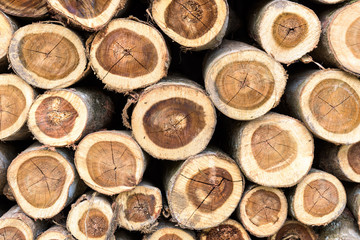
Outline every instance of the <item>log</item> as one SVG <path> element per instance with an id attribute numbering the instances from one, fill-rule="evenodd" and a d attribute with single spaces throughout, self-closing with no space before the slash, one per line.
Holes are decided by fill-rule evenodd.
<path id="1" fill-rule="evenodd" d="M 357 227 L 353 217 L 348 209 L 344 209 L 346 210 L 335 220 L 323 228 L 320 233 L 319 236 L 318 240 L 340 240 L 345 239 L 343 240 L 349 239 L 350 240 L 360 239 L 360 233 Z"/>
<path id="2" fill-rule="evenodd" d="M 34 100 L 36 93 L 32 87 L 23 80 L 17 76 L 13 74 L 0 74 L 0 109 L 1 107 L 0 116 L 0 140 L 5 141 L 26 139 L 30 136 L 29 131 L 26 125 L 29 110 Z"/>
<path id="3" fill-rule="evenodd" d="M 48 91 L 38 97 L 34 102 L 29 112 L 28 125 L 30 130 L 38 141 L 46 145 L 55 146 L 68 146 L 73 144 L 87 134 L 100 129 L 107 125 L 110 121 L 113 110 L 113 104 L 110 98 L 100 91 L 92 89 L 80 88 L 74 89 L 61 89 Z"/>
<path id="4" fill-rule="evenodd" d="M 259 3 L 256 10 L 251 15 L 249 23 L 250 34 L 266 52 L 272 56 L 278 61 L 285 64 L 290 64 L 299 59 L 307 53 L 313 50 L 318 44 L 321 32 L 321 24 L 316 14 L 310 9 L 301 4 L 285 0 L 266 0 Z"/>
<path id="5" fill-rule="evenodd" d="M 210 53 L 205 61 L 203 73 L 205 81 L 205 87 L 217 109 L 230 118 L 238 120 L 249 120 L 257 118 L 263 115 L 273 108 L 277 106 L 285 89 L 287 78 L 286 73 L 282 65 L 262 51 L 245 43 L 233 41 L 224 41 L 220 47 Z"/>
<path id="6" fill-rule="evenodd" d="M 4 191 L 3 190 L 5 186 L 7 183 L 7 171 L 8 167 L 13 159 L 14 159 L 18 152 L 17 151 L 14 147 L 8 144 L 2 143 L 0 143 L 0 193 Z"/>
<path id="7" fill-rule="evenodd" d="M 65 22 L 70 23 L 75 26 L 83 30 L 90 31 L 97 31 L 105 27 L 112 18 L 117 15 L 121 15 L 126 9 L 128 5 L 129 0 L 108 0 L 110 1 L 102 0 L 98 1 L 80 0 L 46 0 L 51 11 L 55 14 L 57 18 Z"/>
<path id="8" fill-rule="evenodd" d="M 360 143 L 354 143 L 356 144 L 343 145 L 339 145 L 339 146 L 331 144 L 327 145 L 323 144 L 323 148 L 319 154 L 318 161 L 319 159 L 319 166 L 321 169 L 334 175 L 341 180 L 360 183 Z"/>
<path id="9" fill-rule="evenodd" d="M 36 240 L 74 240 L 74 239 L 70 233 L 63 227 L 59 225 L 54 225 L 41 234 Z"/>
<path id="10" fill-rule="evenodd" d="M 126 92 L 151 85 L 157 82 L 162 78 L 166 76 L 170 63 L 170 56 L 165 41 L 160 32 L 150 25 L 144 22 L 137 20 L 119 18 L 110 22 L 108 26 L 98 33 L 95 37 L 91 45 L 90 58 L 91 65 L 98 78 L 104 83 L 106 88 L 120 92 Z"/>
<path id="11" fill-rule="evenodd" d="M 78 172 L 82 180 L 90 187 L 94 190 L 105 195 L 112 195 L 131 190 L 140 183 L 148 161 L 148 157 L 132 137 L 130 131 L 99 131 L 88 135 L 78 144 L 74 161 Z"/>
<path id="12" fill-rule="evenodd" d="M 286 220 L 288 211 L 288 205 L 285 194 L 280 190 L 275 188 L 271 188 L 262 186 L 251 186 L 244 194 L 241 200 L 238 208 L 236 212 L 238 218 L 246 229 L 253 235 L 257 237 L 265 237 L 270 236 L 276 233 L 282 227 Z"/>
<path id="13" fill-rule="evenodd" d="M 294 220 L 287 220 L 278 232 L 268 238 L 268 240 L 317 240 L 318 238 L 317 234 L 314 231 L 311 227 Z"/>
<path id="14" fill-rule="evenodd" d="M 229 218 L 236 208 L 240 200 L 245 185 L 243 177 L 238 166 L 235 161 L 222 152 L 209 149 L 199 154 L 190 157 L 184 162 L 175 164 L 174 168 L 167 170 L 165 178 L 165 186 L 166 194 L 172 218 L 176 220 L 180 226 L 184 228 L 200 230 L 217 226 L 218 225 Z"/>
<path id="15" fill-rule="evenodd" d="M 8 200 L 12 201 L 16 201 L 16 200 L 10 187 L 8 183 L 6 182 L 5 186 L 3 188 L 2 193 Z"/>
<path id="16" fill-rule="evenodd" d="M 286 97 L 286 101 L 294 116 L 302 120 L 311 132 L 318 137 L 327 141 L 337 144 L 351 144 L 360 141 L 360 83 L 357 78 L 338 69 L 328 69 L 326 70 L 319 70 L 305 71 L 297 75 L 293 75 L 285 93 Z"/>
<path id="17" fill-rule="evenodd" d="M 165 222 L 161 222 L 158 228 L 155 232 L 151 234 L 145 235 L 144 236 L 143 240 L 195 240 L 196 238 L 194 232 L 177 227 L 170 223 Z"/>
<path id="18" fill-rule="evenodd" d="M 0 22 L 1 30 L 0 28 L 2 35 L 0 45 L 0 68 L 5 69 L 8 67 L 8 58 L 7 60 L 8 49 L 9 45 L 14 33 L 17 29 L 18 28 L 15 22 L 9 17 L 4 13 L 0 11 Z M 0 9 L 1 7 L 1 0 L 0 2 Z"/>
<path id="19" fill-rule="evenodd" d="M 30 18 L 42 18 L 46 16 L 48 12 L 46 4 L 46 0 L 16 0 L 12 1 L 6 0 L 0 0 L 0 10 L 6 13 L 7 14 L 19 17 Z"/>
<path id="20" fill-rule="evenodd" d="M 39 221 L 35 221 L 26 215 L 21 209 L 18 205 L 15 205 L 3 215 L 0 219 L 0 236 L 5 240 L 9 239 L 24 240 L 34 240 L 46 227 L 45 222 Z"/>
<path id="21" fill-rule="evenodd" d="M 67 28 L 56 24 L 35 23 L 25 26 L 16 31 L 10 43 L 9 50 L 9 60 L 12 68 L 19 76 L 30 84 L 36 87 L 45 89 L 62 88 L 67 87 L 77 82 L 84 76 L 87 62 L 84 45 L 79 37 L 74 32 Z"/>
<path id="22" fill-rule="evenodd" d="M 348 207 L 354 216 L 357 221 L 358 228 L 360 229 L 360 184 L 355 184 L 357 185 L 347 186 L 346 191 L 347 189 L 347 200 L 348 198 L 347 205 Z"/>
<path id="23" fill-rule="evenodd" d="M 241 224 L 234 220 L 230 219 L 229 219 L 224 222 L 219 225 L 219 226 L 208 229 L 203 230 L 200 234 L 199 236 L 199 240 L 251 240 L 251 239 L 246 231 Z"/>
<path id="24" fill-rule="evenodd" d="M 47 148 L 37 143 L 29 147 L 16 157 L 11 163 L 7 172 L 7 181 L 16 200 L 19 205 L 27 215 L 35 219 L 45 219 L 52 218 L 65 208 L 69 204 L 79 195 L 85 190 L 84 185 L 80 180 L 73 164 L 72 153 L 66 149 Z"/>
<path id="25" fill-rule="evenodd" d="M 153 0 L 151 7 L 152 18 L 165 34 L 167 34 L 170 38 L 184 47 L 191 50 L 197 51 L 214 48 L 220 45 L 228 27 L 229 19 L 229 8 L 226 0 L 194 0 L 190 1 L 184 0 Z"/>
<path id="26" fill-rule="evenodd" d="M 157 220 L 161 213 L 163 205 L 162 202 L 162 195 L 160 190 L 156 187 L 151 184 L 146 182 L 142 182 L 141 184 L 130 191 L 121 193 L 117 196 L 115 202 L 118 206 L 119 212 L 118 210 L 117 218 L 118 226 L 131 231 L 140 231 L 144 233 L 150 233 L 158 223 Z"/>
<path id="27" fill-rule="evenodd" d="M 294 190 L 289 196 L 289 206 L 291 215 L 295 217 L 299 221 L 307 225 L 319 226 L 328 224 L 339 216 L 343 211 L 346 205 L 346 192 L 341 182 L 334 176 L 328 173 L 318 170 L 312 169 L 308 175 L 292 190 Z"/>
<path id="28" fill-rule="evenodd" d="M 360 20 L 359 16 L 360 8 L 360 1 L 347 1 L 350 2 L 342 7 L 328 9 L 319 15 L 322 23 L 322 32 L 318 48 L 315 51 L 313 55 L 316 60 L 332 67 L 336 66 L 355 75 L 360 76 L 360 43 L 359 38 L 360 30 L 359 32 Z"/>
<path id="29" fill-rule="evenodd" d="M 106 240 L 113 236 L 113 230 L 112 226 L 114 219 L 114 214 L 111 205 L 110 201 L 104 197 L 98 194 L 94 193 L 89 193 L 80 198 L 77 202 L 73 204 L 71 209 L 68 215 L 66 224 L 67 228 L 76 239 L 81 240 L 89 240 L 93 239 L 99 240 L 101 239 Z"/>
<path id="30" fill-rule="evenodd" d="M 269 113 L 253 121 L 242 123 L 236 123 L 229 125 L 228 140 L 230 146 L 229 151 L 236 160 L 246 177 L 250 180 L 260 185 L 271 187 L 288 187 L 293 186 L 299 182 L 308 172 L 312 166 L 314 154 L 314 142 L 312 136 L 303 124 L 297 120 L 287 116 L 276 113 Z"/>
<path id="31" fill-rule="evenodd" d="M 204 150 L 208 144 L 214 132 L 216 121 L 216 111 L 210 99 L 202 88 L 194 82 L 181 78 L 173 77 L 149 87 L 141 94 L 132 114 L 131 121 L 134 136 L 142 148 L 152 156 L 159 159 L 176 160 L 183 160 Z"/>
<path id="32" fill-rule="evenodd" d="M 311 0 L 314 2 L 324 4 L 336 4 L 341 3 L 347 1 L 345 0 Z"/>

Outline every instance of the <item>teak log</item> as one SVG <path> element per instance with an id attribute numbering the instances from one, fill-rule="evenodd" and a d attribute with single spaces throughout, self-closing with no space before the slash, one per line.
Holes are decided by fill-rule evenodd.
<path id="1" fill-rule="evenodd" d="M 56 24 L 33 23 L 25 26 L 16 31 L 10 43 L 9 50 L 9 60 L 12 68 L 19 76 L 30 84 L 36 87 L 45 89 L 62 88 L 67 87 L 78 81 L 84 76 L 87 63 L 85 48 L 80 38 L 74 32 L 67 28 Z"/>
<path id="2" fill-rule="evenodd" d="M 74 240 L 74 239 L 70 233 L 63 227 L 59 225 L 54 225 L 41 234 L 36 240 Z"/>
<path id="3" fill-rule="evenodd" d="M 268 237 L 268 240 L 317 240 L 318 238 L 317 234 L 314 231 L 311 227 L 294 220 L 287 220 L 278 232 L 272 236 Z"/>
<path id="4" fill-rule="evenodd" d="M 167 75 L 168 70 L 170 63 L 170 55 L 164 39 L 158 30 L 149 24 L 135 20 L 129 19 L 123 19 L 119 18 L 110 22 L 108 26 L 98 33 L 92 41 L 90 55 L 90 62 L 93 69 L 100 80 L 104 83 L 106 88 L 120 92 L 125 92 L 144 87 L 154 84 Z"/>
<path id="5" fill-rule="evenodd" d="M 43 219 L 52 218 L 62 210 L 65 206 L 69 204 L 79 195 L 85 190 L 84 185 L 80 180 L 73 164 L 72 153 L 66 149 L 49 149 L 39 144 L 34 144 L 17 156 L 11 163 L 7 172 L 7 180 L 13 194 L 17 202 L 26 214 L 35 219 Z"/>
<path id="6" fill-rule="evenodd" d="M 308 175 L 294 188 L 292 193 L 289 196 L 290 201 L 289 203 L 291 215 L 304 224 L 316 226 L 325 225 L 337 218 L 343 211 L 346 205 L 346 192 L 341 182 L 334 176 L 328 173 L 318 170 L 312 169 Z"/>
<path id="7" fill-rule="evenodd" d="M 360 184 L 358 184 L 351 186 L 347 186 L 346 191 L 347 189 L 347 200 L 348 198 L 347 205 L 348 207 L 355 217 L 355 218 L 357 221 L 358 228 L 360 231 Z"/>
<path id="8" fill-rule="evenodd" d="M 259 1 L 257 8 L 251 15 L 249 28 L 252 36 L 262 47 L 268 53 L 281 63 L 290 64 L 299 59 L 307 53 L 313 50 L 318 44 L 321 32 L 321 24 L 316 14 L 310 9 L 298 3 L 285 0 L 268 0 L 264 1 Z"/>
<path id="9" fill-rule="evenodd" d="M 0 0 L 0 10 L 10 15 L 17 16 L 17 17 L 34 18 L 42 18 L 47 15 L 48 11 L 47 7 L 46 0 L 16 0 L 12 1 L 6 0 Z"/>
<path id="10" fill-rule="evenodd" d="M 194 232 L 187 230 L 182 229 L 171 224 L 166 222 L 161 222 L 163 223 L 160 223 L 157 229 L 154 233 L 150 234 L 144 236 L 143 240 L 195 240 L 196 238 Z"/>
<path id="11" fill-rule="evenodd" d="M 89 134 L 78 144 L 74 161 L 78 172 L 82 180 L 90 187 L 96 191 L 108 195 L 112 195 L 131 190 L 140 183 L 149 157 L 145 154 L 137 143 L 132 137 L 130 131 L 100 131 Z"/>
<path id="12" fill-rule="evenodd" d="M 217 47 L 221 42 L 227 30 L 229 21 L 229 8 L 226 0 L 194 0 L 190 1 L 182 0 L 155 0 L 152 2 L 151 11 L 152 17 L 161 30 L 170 37 L 170 38 L 184 47 L 193 50 L 203 50 Z"/>
<path id="13" fill-rule="evenodd" d="M 30 130 L 38 141 L 46 145 L 53 146 L 68 146 L 73 144 L 87 134 L 103 128 L 106 124 L 110 122 L 111 116 L 113 112 L 113 104 L 110 98 L 101 91 L 92 89 L 78 88 L 76 89 L 61 89 L 48 91 L 38 97 L 34 102 L 29 112 L 28 125 Z"/>
<path id="14" fill-rule="evenodd" d="M 318 137 L 330 142 L 337 144 L 351 144 L 360 141 L 360 81 L 352 75 L 337 69 L 328 69 L 326 70 L 319 70 L 305 71 L 297 75 L 293 75 L 290 79 L 286 92 L 286 102 L 295 116 L 303 121 L 311 132 Z"/>
<path id="15" fill-rule="evenodd" d="M 172 169 L 168 170 L 165 179 L 165 189 L 171 215 L 182 227 L 186 228 L 199 230 L 214 227 L 226 220 L 235 210 L 240 200 L 245 185 L 243 177 L 238 166 L 235 161 L 222 152 L 208 149 L 198 155 L 192 156 L 182 163 L 175 163 Z"/>
<path id="16" fill-rule="evenodd" d="M 246 231 L 241 224 L 234 220 L 230 219 L 229 219 L 224 222 L 219 225 L 219 226 L 203 230 L 200 234 L 199 236 L 199 240 L 251 240 L 251 239 Z"/>
<path id="17" fill-rule="evenodd" d="M 228 140 L 230 147 L 229 151 L 237 161 L 241 169 L 248 179 L 260 185 L 271 187 L 288 187 L 293 186 L 299 182 L 308 172 L 312 166 L 314 154 L 314 142 L 311 134 L 301 122 L 291 117 L 275 113 L 269 113 L 250 122 L 239 123 L 235 123 L 228 128 Z"/>
<path id="18" fill-rule="evenodd" d="M 145 89 L 141 95 L 133 111 L 131 121 L 134 136 L 142 148 L 152 156 L 159 159 L 176 160 L 183 160 L 204 150 L 208 144 L 213 134 L 217 120 L 215 109 L 210 99 L 202 88 L 194 82 L 181 78 L 173 77 Z"/>
<path id="19" fill-rule="evenodd" d="M 14 33 L 17 29 L 18 28 L 14 21 L 9 17 L 7 15 L 0 11 L 0 27 L 1 32 L 0 53 L 0 66 L 1 70 L 7 69 L 8 61 L 7 57 L 8 53 L 8 49 L 9 45 Z M 1 2 L 0 4 L 0 9 L 1 7 Z"/>
<path id="20" fill-rule="evenodd" d="M 7 183 L 7 170 L 12 160 L 16 157 L 17 153 L 18 153 L 14 147 L 8 144 L 2 143 L 0 143 L 0 195 Z"/>
<path id="21" fill-rule="evenodd" d="M 280 63 L 276 61 L 264 52 L 250 45 L 241 42 L 231 41 L 225 41 L 218 48 L 210 53 L 205 61 L 203 73 L 205 81 L 205 87 L 215 105 L 222 113 L 231 118 L 239 120 L 250 120 L 261 116 L 273 108 L 277 106 L 285 89 L 287 78 L 285 70 Z"/>
<path id="22" fill-rule="evenodd" d="M 288 211 L 288 205 L 286 197 L 284 193 L 280 190 L 275 188 L 271 188 L 262 186 L 251 186 L 244 194 L 241 200 L 238 208 L 236 214 L 239 219 L 245 228 L 253 235 L 257 237 L 265 237 L 270 236 L 276 233 L 283 225 L 286 220 Z"/>

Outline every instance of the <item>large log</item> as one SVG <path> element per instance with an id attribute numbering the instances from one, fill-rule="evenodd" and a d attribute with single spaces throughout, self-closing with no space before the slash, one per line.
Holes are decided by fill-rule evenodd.
<path id="1" fill-rule="evenodd" d="M 358 229 L 360 229 L 360 184 L 355 184 L 357 185 L 347 186 L 346 191 L 347 189 L 347 200 L 348 198 L 347 205 L 348 207 L 355 217 L 355 218 L 357 221 Z"/>
<path id="2" fill-rule="evenodd" d="M 68 146 L 73 144 L 87 134 L 95 131 L 107 125 L 110 121 L 113 111 L 113 104 L 110 98 L 100 91 L 92 89 L 79 88 L 75 89 L 61 89 L 48 91 L 38 97 L 34 102 L 29 112 L 28 125 L 30 130 L 38 141 L 46 145 L 55 146 Z"/>
<path id="3" fill-rule="evenodd" d="M 9 17 L 1 11 L 0 12 L 0 28 L 2 36 L 1 35 L 0 48 L 0 66 L 1 70 L 5 69 L 7 67 L 8 63 L 7 54 L 8 56 L 8 49 L 10 44 L 11 38 L 12 38 L 14 33 L 17 29 L 18 28 L 14 21 Z M 0 4 L 0 9 L 1 7 L 1 2 Z"/>
<path id="4" fill-rule="evenodd" d="M 105 84 L 106 88 L 120 92 L 126 92 L 134 89 L 141 88 L 154 84 L 167 75 L 168 68 L 170 64 L 170 56 L 164 39 L 158 30 L 147 23 L 136 20 L 119 18 L 110 22 L 108 26 L 98 33 L 95 37 L 91 45 L 90 58 L 91 65 L 98 78 Z"/>
<path id="5" fill-rule="evenodd" d="M 7 0 L 0 0 L 0 10 L 10 15 L 17 16 L 17 17 L 34 18 L 42 18 L 46 16 L 48 12 L 46 4 L 46 0 L 15 0 L 11 1 Z"/>
<path id="6" fill-rule="evenodd" d="M 268 236 L 268 240 L 317 240 L 318 236 L 310 226 L 301 223 L 297 221 L 291 220 L 287 220 L 277 233 L 269 237 Z"/>
<path id="7" fill-rule="evenodd" d="M 35 239 L 38 240 L 74 240 L 74 239 L 70 233 L 63 227 L 59 225 L 54 225 L 48 229 Z"/>
<path id="8" fill-rule="evenodd" d="M 131 123 L 133 131 L 133 135 L 143 149 L 155 158 L 171 160 L 183 160 L 204 150 L 208 144 L 213 134 L 216 123 L 216 111 L 210 99 L 202 88 L 194 82 L 181 78 L 175 78 L 173 77 L 145 89 L 143 93 L 141 94 L 132 114 Z"/>
<path id="9" fill-rule="evenodd" d="M 23 27 L 16 31 L 10 43 L 9 50 L 9 60 L 12 68 L 19 76 L 30 84 L 36 87 L 45 89 L 60 88 L 67 87 L 80 80 L 83 76 L 87 65 L 87 61 L 84 46 L 80 38 L 72 31 L 65 27 L 55 24 L 34 23 Z"/>
<path id="10" fill-rule="evenodd" d="M 250 120 L 261 116 L 273 108 L 277 106 L 285 89 L 287 77 L 286 73 L 281 64 L 276 61 L 264 52 L 256 48 L 241 42 L 229 41 L 224 41 L 220 47 L 210 53 L 205 61 L 203 72 L 205 80 L 205 87 L 215 105 L 222 113 L 231 118 L 239 120 Z"/>
<path id="11" fill-rule="evenodd" d="M 200 234 L 199 236 L 199 240 L 251 240 L 250 237 L 246 231 L 241 224 L 234 220 L 230 219 L 228 219 L 219 225 L 219 226 L 203 230 Z"/>

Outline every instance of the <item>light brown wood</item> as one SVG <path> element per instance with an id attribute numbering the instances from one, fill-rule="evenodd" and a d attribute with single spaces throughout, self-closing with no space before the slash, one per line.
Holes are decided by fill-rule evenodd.
<path id="1" fill-rule="evenodd" d="M 126 92 L 151 85 L 157 82 L 162 78 L 166 76 L 170 63 L 170 56 L 164 39 L 158 30 L 147 23 L 134 19 L 128 19 L 120 18 L 112 21 L 101 31 L 97 33 L 91 45 L 90 58 L 91 65 L 98 78 L 104 83 L 106 88 L 120 92 Z"/>
<path id="2" fill-rule="evenodd" d="M 0 144 L 0 193 L 3 192 L 4 189 L 6 184 L 7 184 L 7 171 L 8 167 L 13 159 L 15 158 L 18 153 L 15 147 L 9 144 L 1 143 Z"/>
<path id="3" fill-rule="evenodd" d="M 304 224 L 317 226 L 326 225 L 338 217 L 343 211 L 346 205 L 346 192 L 341 182 L 334 176 L 328 173 L 318 170 L 312 169 L 308 175 L 300 182 L 289 196 L 290 201 L 289 203 L 291 215 Z"/>
<path id="4" fill-rule="evenodd" d="M 208 144 L 213 134 L 216 123 L 216 111 L 210 99 L 202 88 L 194 82 L 183 78 L 172 77 L 145 89 L 140 96 L 132 114 L 131 121 L 134 136 L 142 148 L 152 156 L 159 159 L 176 160 L 183 160 L 204 150 Z"/>
<path id="5" fill-rule="evenodd" d="M 8 48 L 10 44 L 11 38 L 12 38 L 14 33 L 17 29 L 18 28 L 14 21 L 4 13 L 0 11 L 0 31 L 2 35 L 1 34 L 0 49 L 0 68 L 6 69 L 8 66 L 8 61 L 7 57 L 8 53 Z M 1 10 L 1 0 L 0 2 L 0 8 Z"/>
<path id="6" fill-rule="evenodd" d="M 12 192 L 17 202 L 26 214 L 35 219 L 44 219 L 51 218 L 58 214 L 65 206 L 69 204 L 79 195 L 85 190 L 84 185 L 80 180 L 73 164 L 72 153 L 66 149 L 51 149 L 39 144 L 34 144 L 17 156 L 11 163 L 7 172 L 7 179 Z"/>
<path id="7" fill-rule="evenodd" d="M 35 239 L 38 240 L 74 240 L 74 239 L 70 233 L 63 227 L 59 225 L 54 225 L 48 229 Z"/>
<path id="8" fill-rule="evenodd" d="M 199 236 L 199 240 L 251 240 L 250 236 L 248 234 L 241 224 L 234 220 L 230 219 L 228 219 L 219 225 L 219 226 L 208 229 L 202 230 Z"/>
<path id="9" fill-rule="evenodd" d="M 314 2 L 325 4 L 336 4 L 347 1 L 345 0 L 311 0 Z"/>
<path id="10" fill-rule="evenodd" d="M 347 205 L 350 210 L 357 221 L 358 228 L 360 231 L 360 184 L 352 184 L 354 185 L 346 186 L 347 196 L 348 202 L 347 200 Z"/>
<path id="11" fill-rule="evenodd" d="M 205 81 L 205 87 L 215 105 L 222 113 L 231 118 L 238 120 L 250 120 L 261 116 L 273 108 L 277 106 L 285 89 L 287 77 L 285 70 L 280 63 L 276 61 L 264 52 L 256 48 L 241 42 L 231 41 L 226 40 L 215 50 L 210 53 L 205 61 L 203 73 Z"/>
<path id="12" fill-rule="evenodd" d="M 19 76 L 30 84 L 36 87 L 45 89 L 62 88 L 70 86 L 80 80 L 83 76 L 87 65 L 87 61 L 84 46 L 81 40 L 74 32 L 67 28 L 56 24 L 34 23 L 25 26 L 16 31 L 10 43 L 9 50 L 9 60 L 12 68 Z"/>
<path id="13" fill-rule="evenodd" d="M 233 213 L 239 202 L 245 185 L 243 177 L 238 166 L 235 161 L 223 153 L 218 151 L 208 149 L 197 155 L 189 157 L 185 162 L 176 164 L 172 169 L 167 170 L 165 181 L 166 194 L 172 218 L 176 220 L 181 227 L 186 228 L 199 230 L 214 227 L 226 220 Z"/>
<path id="14" fill-rule="evenodd" d="M 16 0 L 12 1 L 6 0 L 0 0 L 0 10 L 3 11 L 8 14 L 11 15 L 19 17 L 32 18 L 42 18 L 46 16 L 48 12 L 46 4 L 46 0 Z"/>
<path id="15" fill-rule="evenodd" d="M 268 236 L 268 240 L 317 240 L 318 238 L 317 234 L 314 231 L 311 227 L 294 220 L 289 220 L 284 223 L 284 224 L 279 231 L 275 234 L 269 237 Z"/>
<path id="16" fill-rule="evenodd" d="M 78 88 L 76 89 L 63 89 L 47 91 L 36 99 L 29 112 L 28 125 L 30 130 L 38 141 L 46 145 L 53 146 L 68 146 L 73 144 L 87 134 L 100 129 L 107 125 L 110 121 L 113 111 L 113 104 L 110 98 L 103 92 L 93 89 Z"/>
<path id="17" fill-rule="evenodd" d="M 178 227 L 173 224 L 166 222 L 162 222 L 158 227 L 158 228 L 155 232 L 151 234 L 145 235 L 144 236 L 143 240 L 194 240 L 196 239 L 195 234 L 194 232 L 188 230 L 182 229 Z"/>

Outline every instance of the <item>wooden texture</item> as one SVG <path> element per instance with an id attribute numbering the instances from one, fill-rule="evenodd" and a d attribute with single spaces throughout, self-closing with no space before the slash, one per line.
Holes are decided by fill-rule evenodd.
<path id="1" fill-rule="evenodd" d="M 10 15 L 17 16 L 17 17 L 34 18 L 42 18 L 46 16 L 48 12 L 46 4 L 46 0 L 15 0 L 11 1 L 7 0 L 0 0 L 0 10 Z"/>
<path id="2" fill-rule="evenodd" d="M 219 226 L 203 230 L 200 234 L 199 236 L 199 240 L 251 240 L 250 237 L 246 231 L 241 224 L 234 220 L 230 219 L 228 219 L 219 225 Z"/>
<path id="3" fill-rule="evenodd" d="M 170 223 L 164 222 L 162 222 L 154 233 L 150 234 L 144 236 L 143 240 L 195 240 L 196 238 L 194 232 L 187 230 L 182 229 L 178 227 L 174 226 L 175 225 Z"/>
<path id="4" fill-rule="evenodd" d="M 347 205 L 348 207 L 357 221 L 357 225 L 359 230 L 360 230 L 360 186 L 359 184 L 347 186 L 346 191 L 347 189 L 347 200 L 348 198 Z"/>
<path id="5" fill-rule="evenodd" d="M 311 227 L 294 220 L 287 220 L 277 233 L 269 237 L 268 236 L 268 240 L 317 240 L 318 236 Z"/>
<path id="6" fill-rule="evenodd" d="M 7 56 L 8 52 L 8 48 L 10 44 L 11 38 L 12 38 L 14 33 L 17 29 L 17 25 L 14 21 L 14 20 L 9 17 L 4 13 L 0 11 L 0 32 L 2 33 L 1 37 L 0 46 L 0 66 L 1 70 L 7 69 L 5 68 L 8 67 L 8 61 Z M 0 8 L 1 10 L 1 0 L 0 2 Z"/>
<path id="7" fill-rule="evenodd" d="M 54 225 L 48 229 L 35 239 L 38 240 L 74 240 L 74 239 L 70 233 L 63 227 L 59 225 Z"/>

